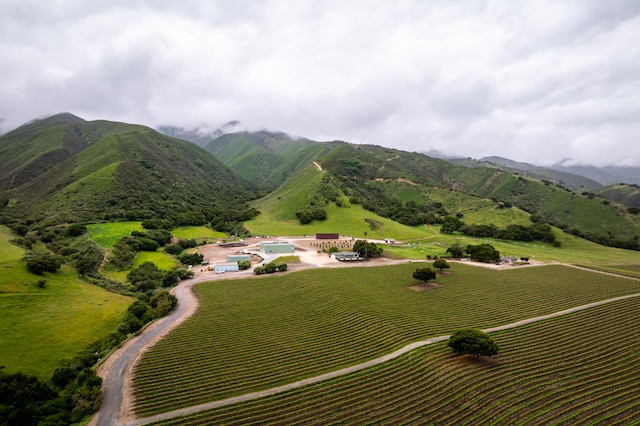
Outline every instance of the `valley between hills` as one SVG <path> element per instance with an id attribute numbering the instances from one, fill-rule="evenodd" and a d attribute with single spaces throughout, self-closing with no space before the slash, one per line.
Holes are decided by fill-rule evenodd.
<path id="1" fill-rule="evenodd" d="M 6 404 L 6 418 L 51 425 L 85 423 L 99 410 L 99 424 L 425 424 L 515 424 L 590 423 L 627 424 L 640 421 L 640 409 L 633 384 L 638 380 L 638 297 L 640 290 L 640 199 L 635 181 L 606 184 L 590 177 L 515 163 L 496 157 L 479 160 L 445 160 L 389 148 L 336 141 L 318 142 L 274 132 L 240 132 L 190 140 L 188 132 L 104 121 L 90 121 L 65 113 L 28 123 L 0 137 L 0 300 L 5 312 L 0 340 L 0 378 L 16 392 L 32 386 L 28 404 L 13 399 Z M 113 355 L 189 305 L 173 293 L 191 287 L 198 304 L 188 318 L 136 356 L 125 381 L 114 386 L 131 394 L 125 416 L 111 406 L 113 385 L 100 370 L 115 360 Z M 501 348 L 495 356 L 456 355 L 446 346 L 448 336 L 458 329 L 486 330 Z M 355 253 L 359 261 L 335 260 L 336 252 Z M 423 283 L 413 275 L 422 267 L 433 273 Z M 291 242 L 291 251 L 276 252 Z M 537 317 L 537 323 L 519 323 Z M 517 328 L 499 328 L 516 322 Z"/>

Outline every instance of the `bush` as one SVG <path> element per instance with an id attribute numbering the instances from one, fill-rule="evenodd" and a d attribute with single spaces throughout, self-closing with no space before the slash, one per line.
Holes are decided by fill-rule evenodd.
<path id="1" fill-rule="evenodd" d="M 239 261 L 238 264 L 239 270 L 246 270 L 250 268 L 251 264 L 251 262 L 249 261 Z"/>
<path id="2" fill-rule="evenodd" d="M 41 275 L 45 272 L 55 272 L 59 269 L 62 264 L 62 260 L 55 256 L 49 253 L 35 255 L 27 259 L 27 269 L 34 274 Z"/>
<path id="3" fill-rule="evenodd" d="M 457 354 L 470 354 L 476 356 L 490 356 L 497 355 L 499 351 L 499 347 L 488 334 L 478 330 L 470 329 L 463 329 L 453 333 L 450 337 L 447 345 Z"/>
<path id="4" fill-rule="evenodd" d="M 193 253 L 189 254 L 184 254 L 179 257 L 180 262 L 184 265 L 195 265 L 199 264 L 203 261 L 204 257 L 199 253 Z"/>

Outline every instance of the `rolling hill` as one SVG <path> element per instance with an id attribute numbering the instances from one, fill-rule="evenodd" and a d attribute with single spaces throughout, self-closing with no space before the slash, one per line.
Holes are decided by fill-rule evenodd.
<path id="1" fill-rule="evenodd" d="M 95 220 L 139 219 L 153 217 L 175 217 L 179 215 L 192 215 L 200 209 L 237 203 L 252 197 L 253 186 L 233 173 L 213 156 L 191 143 L 165 136 L 147 127 L 106 121 L 88 122 L 70 114 L 60 114 L 49 118 L 29 123 L 0 138 L 0 198 L 7 199 L 3 214 L 49 224 Z"/>
<path id="2" fill-rule="evenodd" d="M 554 181 L 571 178 L 574 185 L 600 185 L 579 176 L 556 175 L 554 180 L 506 170 L 496 167 L 463 167 L 424 155 L 371 145 L 355 145 L 342 142 L 301 142 L 283 138 L 278 138 L 277 149 L 268 148 L 264 135 L 241 134 L 223 135 L 224 149 L 215 152 L 226 165 L 248 164 L 247 153 L 251 153 L 254 164 L 257 152 L 265 159 L 265 153 L 270 152 L 272 164 L 262 169 L 284 171 L 280 176 L 285 178 L 277 189 L 256 204 L 257 208 L 272 220 L 295 221 L 297 212 L 311 211 L 333 205 L 358 205 L 375 214 L 410 226 L 432 222 L 445 215 L 458 215 L 467 223 L 496 223 L 502 226 L 512 223 L 525 224 L 531 214 L 539 221 L 549 223 L 572 233 L 600 243 L 630 247 L 640 231 L 640 220 L 621 203 L 605 200 L 582 188 L 573 191 Z M 322 174 L 313 173 L 313 162 L 322 169 Z M 349 215 L 348 209 L 339 209 L 341 216 Z M 313 155 L 307 155 L 314 148 Z"/>

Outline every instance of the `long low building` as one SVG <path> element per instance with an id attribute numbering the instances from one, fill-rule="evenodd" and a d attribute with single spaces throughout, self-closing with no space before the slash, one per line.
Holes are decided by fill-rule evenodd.
<path id="1" fill-rule="evenodd" d="M 234 271 L 238 271 L 239 267 L 237 262 L 214 262 L 213 267 L 215 273 L 221 273 Z"/>
<path id="2" fill-rule="evenodd" d="M 295 247 L 293 243 L 276 241 L 270 242 L 260 242 L 260 251 L 265 254 L 293 254 L 295 251 Z"/>
<path id="3" fill-rule="evenodd" d="M 331 258 L 333 258 L 340 261 L 356 261 L 360 260 L 360 254 L 357 252 L 335 252 L 331 254 Z"/>

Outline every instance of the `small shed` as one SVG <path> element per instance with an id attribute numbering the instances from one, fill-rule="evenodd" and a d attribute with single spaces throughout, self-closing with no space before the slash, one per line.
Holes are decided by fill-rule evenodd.
<path id="1" fill-rule="evenodd" d="M 331 254 L 331 257 L 340 261 L 356 261 L 360 260 L 360 256 L 358 252 L 336 252 Z"/>
<path id="2" fill-rule="evenodd" d="M 227 262 L 233 262 L 250 261 L 250 255 L 248 254 L 243 254 L 239 255 L 228 255 L 227 258 Z"/>
<path id="3" fill-rule="evenodd" d="M 260 242 L 260 251 L 265 254 L 293 254 L 295 251 L 295 247 L 293 243 L 276 241 L 271 242 Z"/>
<path id="4" fill-rule="evenodd" d="M 236 262 L 214 262 L 213 266 L 215 274 L 216 273 L 222 273 L 232 271 L 237 271 L 239 270 L 238 263 Z"/>
<path id="5" fill-rule="evenodd" d="M 339 239 L 339 234 L 337 233 L 316 233 L 316 234 L 315 238 L 318 239 L 335 240 Z"/>

